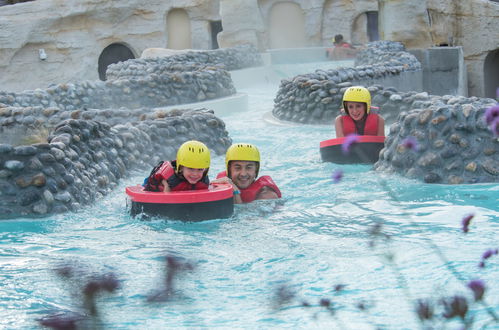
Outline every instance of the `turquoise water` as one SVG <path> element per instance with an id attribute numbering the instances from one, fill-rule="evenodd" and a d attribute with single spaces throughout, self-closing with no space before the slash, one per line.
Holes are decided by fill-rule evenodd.
<path id="1" fill-rule="evenodd" d="M 268 84 L 241 90 L 249 95 L 249 110 L 222 115 L 233 140 L 254 143 L 259 147 L 263 158 L 261 173 L 271 175 L 281 188 L 284 198 L 278 201 L 263 201 L 236 206 L 234 218 L 196 223 L 186 223 L 156 219 L 145 222 L 127 215 L 124 187 L 140 182 L 149 171 L 136 172 L 120 184 L 116 192 L 79 212 L 38 219 L 13 219 L 0 222 L 0 329 L 38 329 L 37 319 L 55 310 L 78 311 L 80 298 L 69 295 L 69 287 L 54 275 L 53 269 L 62 262 L 77 263 L 97 272 L 114 272 L 121 282 L 121 290 L 99 299 L 102 328 L 112 329 L 211 328 L 271 328 L 412 329 L 420 327 L 410 299 L 431 297 L 436 298 L 458 294 L 470 296 L 470 291 L 447 270 L 449 264 L 465 279 L 483 278 L 487 285 L 485 300 L 492 311 L 499 314 L 499 256 L 490 257 L 483 269 L 477 267 L 483 251 L 496 247 L 499 227 L 498 184 L 445 186 L 425 184 L 393 175 L 375 173 L 366 165 L 338 165 L 320 162 L 319 141 L 333 137 L 332 126 L 307 126 L 275 124 L 264 119 L 271 110 L 278 85 Z M 147 297 L 164 281 L 164 255 L 177 255 L 195 265 L 194 271 L 182 273 L 175 283 L 175 291 L 170 300 L 162 303 L 147 303 Z M 483 305 L 473 304 L 470 309 L 476 320 L 473 328 L 494 327 Z M 278 308 L 275 298 L 278 287 L 284 286 L 295 293 L 295 297 Z M 373 237 L 368 231 L 375 223 L 382 223 L 383 232 L 391 237 L 372 246 Z M 461 218 L 470 213 L 475 214 L 468 234 L 461 233 Z M 210 177 L 223 169 L 223 156 L 215 156 Z M 334 185 L 330 175 L 339 168 L 344 171 L 343 181 Z M 318 304 L 323 298 L 333 301 L 334 314 Z M 447 263 L 436 255 L 434 245 L 447 257 Z M 363 312 L 356 306 L 361 302 L 370 307 Z M 345 285 L 343 290 L 336 292 L 335 285 Z M 449 328 L 456 328 L 459 323 L 453 322 Z M 394 262 L 388 262 L 388 255 L 393 256 Z M 304 301 L 312 306 L 302 307 Z"/>

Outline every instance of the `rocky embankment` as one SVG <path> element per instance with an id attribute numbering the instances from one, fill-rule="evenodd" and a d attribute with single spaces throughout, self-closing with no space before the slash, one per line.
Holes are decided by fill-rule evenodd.
<path id="1" fill-rule="evenodd" d="M 445 183 L 449 184 L 495 182 L 499 182 L 499 141 L 485 121 L 485 112 L 497 102 L 493 99 L 447 95 L 441 96 L 429 94 L 425 92 L 401 92 L 392 87 L 385 87 L 376 83 L 376 78 L 388 75 L 398 75 L 408 71 L 421 70 L 421 66 L 414 56 L 406 52 L 401 44 L 392 42 L 382 41 L 369 44 L 367 48 L 359 53 L 355 61 L 355 67 L 324 71 L 320 70 L 282 81 L 275 101 L 273 115 L 282 120 L 311 124 L 329 124 L 333 130 L 334 118 L 339 115 L 344 91 L 349 87 L 355 85 L 362 85 L 367 87 L 371 93 L 373 106 L 379 107 L 379 113 L 390 127 L 387 136 L 385 147 L 381 152 L 379 160 L 374 167 L 378 171 L 393 172 L 429 183 Z M 412 139 L 418 146 L 417 150 L 404 147 L 406 139 Z"/>
<path id="2" fill-rule="evenodd" d="M 222 154 L 231 143 L 223 122 L 207 109 L 166 111 L 160 107 L 203 101 L 226 96 L 236 93 L 228 70 L 261 64 L 261 58 L 254 48 L 243 46 L 229 49 L 191 52 L 163 58 L 130 60 L 112 65 L 109 69 L 107 81 L 87 81 L 54 85 L 47 88 L 17 93 L 0 90 L 0 215 L 8 217 L 51 214 L 77 209 L 112 191 L 122 177 L 135 168 L 147 168 L 155 164 L 161 159 L 174 159 L 177 148 L 185 141 L 195 139 L 202 141 L 216 154 Z"/>

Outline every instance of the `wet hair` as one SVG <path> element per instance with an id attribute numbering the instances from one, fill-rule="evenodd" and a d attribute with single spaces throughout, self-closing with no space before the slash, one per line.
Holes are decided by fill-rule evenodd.
<path id="1" fill-rule="evenodd" d="M 343 36 L 342 34 L 338 34 L 334 36 L 334 41 L 335 43 L 339 43 L 339 42 L 343 41 Z"/>

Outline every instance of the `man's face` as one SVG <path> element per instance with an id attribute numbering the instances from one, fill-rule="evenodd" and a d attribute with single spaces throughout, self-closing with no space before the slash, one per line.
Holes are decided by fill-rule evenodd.
<path id="1" fill-rule="evenodd" d="M 253 161 L 230 161 L 230 173 L 231 179 L 237 187 L 241 189 L 245 189 L 249 187 L 254 181 L 256 177 L 257 167 L 257 163 Z"/>

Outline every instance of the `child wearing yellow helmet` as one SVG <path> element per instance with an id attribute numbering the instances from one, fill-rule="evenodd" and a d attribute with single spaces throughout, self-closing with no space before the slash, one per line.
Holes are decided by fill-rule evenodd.
<path id="1" fill-rule="evenodd" d="M 218 174 L 216 179 L 212 183 L 230 183 L 233 187 L 235 203 L 247 203 L 259 199 L 275 199 L 281 197 L 281 192 L 270 176 L 264 176 L 257 178 L 260 167 L 260 154 L 258 149 L 254 145 L 247 143 L 237 143 L 230 146 L 227 151 L 225 160 L 226 170 Z"/>
<path id="2" fill-rule="evenodd" d="M 351 134 L 364 135 L 384 136 L 384 119 L 377 114 L 371 112 L 371 96 L 369 91 L 366 87 L 359 86 L 348 87 L 343 96 L 343 109 L 345 113 L 336 117 L 335 122 L 336 138 L 343 137 Z"/>
<path id="3" fill-rule="evenodd" d="M 188 141 L 181 145 L 177 152 L 177 156 L 176 160 L 170 161 L 162 161 L 154 168 L 144 184 L 146 191 L 161 191 L 165 192 L 176 191 L 207 189 L 209 185 L 209 179 L 207 175 L 210 164 L 210 152 L 206 145 L 198 141 Z"/>

